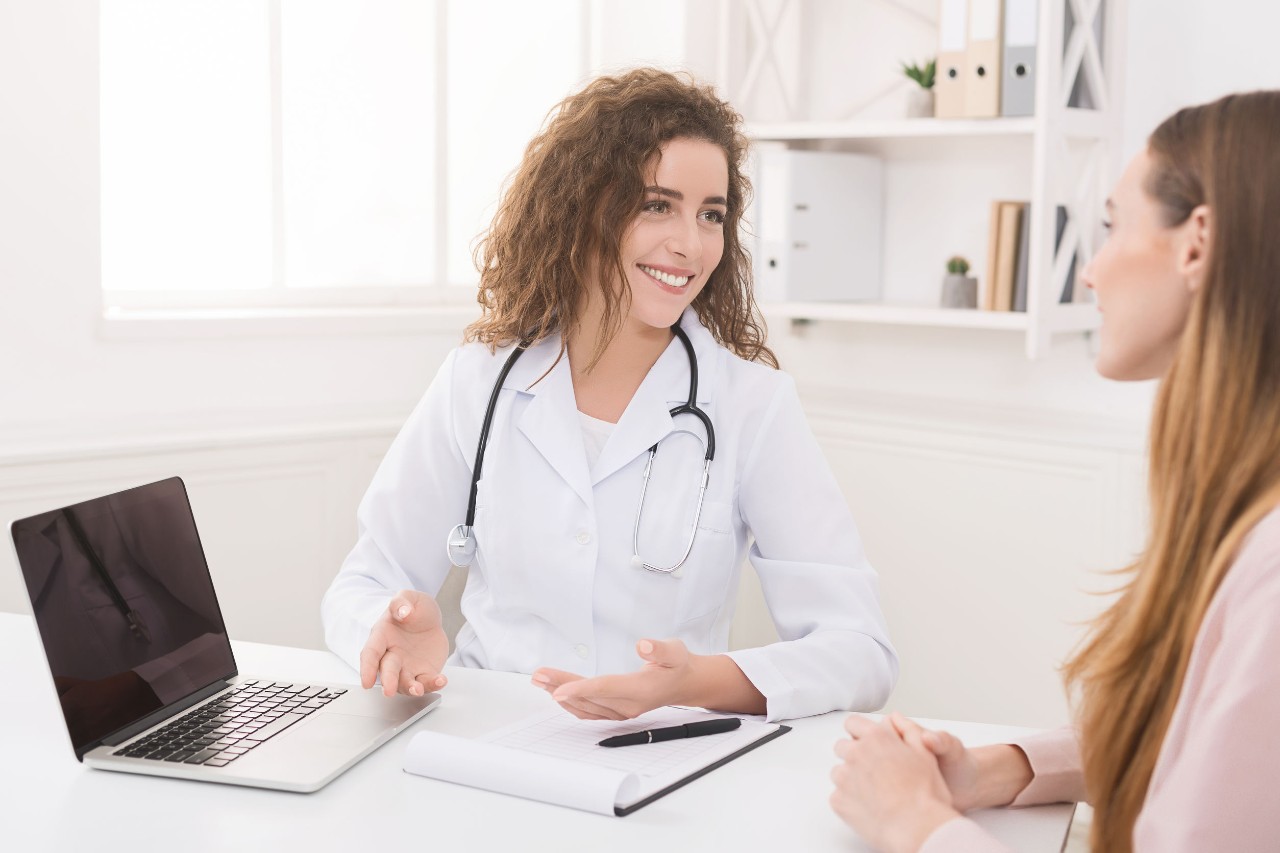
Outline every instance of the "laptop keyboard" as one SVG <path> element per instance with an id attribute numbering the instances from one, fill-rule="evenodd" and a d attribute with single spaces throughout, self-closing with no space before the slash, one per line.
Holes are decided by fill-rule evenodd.
<path id="1" fill-rule="evenodd" d="M 118 756 L 220 767 L 225 766 L 342 695 L 346 690 L 282 683 L 247 681 L 239 684 L 230 692 L 113 753 Z"/>

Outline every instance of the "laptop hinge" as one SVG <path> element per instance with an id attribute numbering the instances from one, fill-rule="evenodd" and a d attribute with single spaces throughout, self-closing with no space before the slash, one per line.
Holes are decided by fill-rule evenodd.
<path id="1" fill-rule="evenodd" d="M 101 739 L 99 745 L 116 746 L 137 734 L 203 701 L 209 697 L 230 687 L 230 683 L 226 681 L 218 681 L 196 692 L 153 712 L 140 720 Z M 86 752 L 95 747 L 89 746 Z"/>

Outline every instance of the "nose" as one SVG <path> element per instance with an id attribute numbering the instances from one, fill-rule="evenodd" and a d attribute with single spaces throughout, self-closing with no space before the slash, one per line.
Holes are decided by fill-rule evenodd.
<path id="1" fill-rule="evenodd" d="M 702 255 L 702 242 L 696 215 L 689 217 L 673 217 L 671 228 L 667 236 L 666 245 L 671 252 L 689 260 L 696 260 Z"/>
<path id="2" fill-rule="evenodd" d="M 1091 290 L 1095 290 L 1094 277 L 1094 272 L 1096 255 L 1088 261 L 1080 272 L 1079 277 L 1086 287 Z"/>

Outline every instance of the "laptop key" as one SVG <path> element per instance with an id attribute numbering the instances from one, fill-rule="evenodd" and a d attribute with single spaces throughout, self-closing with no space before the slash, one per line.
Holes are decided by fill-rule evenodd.
<path id="1" fill-rule="evenodd" d="M 219 754 L 218 751 L 206 749 L 186 759 L 183 763 L 198 764 L 203 764 L 210 759 L 215 757 Z"/>
<path id="2" fill-rule="evenodd" d="M 305 715 L 290 713 L 259 729 L 246 735 L 245 740 L 260 741 L 266 740 L 305 718 Z"/>
<path id="3" fill-rule="evenodd" d="M 173 762 L 183 762 L 195 753 L 191 750 L 180 750 L 172 753 L 162 760 Z"/>
<path id="4" fill-rule="evenodd" d="M 204 766 L 223 767 L 230 763 L 230 759 L 213 758 L 208 760 L 204 764 Z"/>

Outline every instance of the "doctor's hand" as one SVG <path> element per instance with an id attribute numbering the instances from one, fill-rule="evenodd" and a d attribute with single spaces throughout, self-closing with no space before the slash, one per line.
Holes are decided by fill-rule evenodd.
<path id="1" fill-rule="evenodd" d="M 533 673 L 532 680 L 535 685 L 544 689 L 563 707 L 578 718 L 598 720 L 621 720 L 633 718 L 652 709 L 672 704 L 694 704 L 690 698 L 698 681 L 702 662 L 708 657 L 690 653 L 682 640 L 642 640 L 636 645 L 637 652 L 645 662 L 640 669 L 632 673 L 585 678 L 575 674 L 549 668 L 540 668 Z"/>
<path id="2" fill-rule="evenodd" d="M 398 692 L 416 697 L 443 687 L 447 681 L 441 671 L 448 654 L 448 639 L 443 629 L 439 607 L 431 596 L 415 590 L 402 590 L 393 597 L 386 610 L 374 624 L 367 642 L 360 654 L 361 685 L 368 690 L 380 676 L 384 695 L 390 697 Z"/>
<path id="3" fill-rule="evenodd" d="M 951 804 L 951 795 L 934 754 L 921 742 L 919 726 L 904 737 L 889 719 L 879 722 L 855 715 L 846 718 L 845 729 L 852 737 L 836 742 L 835 752 L 843 761 L 830 772 L 836 788 L 829 800 L 833 810 L 875 849 L 893 853 L 917 851 L 938 827 L 959 815 Z"/>

